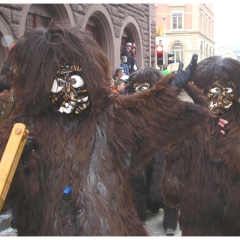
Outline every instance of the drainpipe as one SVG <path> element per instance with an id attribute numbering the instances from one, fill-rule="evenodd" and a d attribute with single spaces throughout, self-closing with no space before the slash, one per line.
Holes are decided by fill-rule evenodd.
<path id="1" fill-rule="evenodd" d="M 151 67 L 151 54 L 152 50 L 151 45 L 151 4 L 149 4 L 149 67 Z"/>

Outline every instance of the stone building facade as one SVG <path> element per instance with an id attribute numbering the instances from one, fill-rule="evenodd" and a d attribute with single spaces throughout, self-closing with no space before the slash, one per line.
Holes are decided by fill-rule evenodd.
<path id="1" fill-rule="evenodd" d="M 155 30 L 156 26 L 155 19 L 156 8 L 154 4 L 0 4 L 0 36 L 1 40 L 0 49 L 0 66 L 8 54 L 11 42 L 25 34 L 25 32 L 40 25 L 44 25 L 46 20 L 54 19 L 67 22 L 92 31 L 94 37 L 105 53 L 112 64 L 112 72 L 121 64 L 120 53 L 123 49 L 127 41 L 132 42 L 136 44 L 137 63 L 139 68 L 151 67 L 155 67 Z"/>

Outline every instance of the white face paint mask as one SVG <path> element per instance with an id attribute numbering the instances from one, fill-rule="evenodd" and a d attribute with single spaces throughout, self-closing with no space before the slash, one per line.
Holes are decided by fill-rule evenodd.
<path id="1" fill-rule="evenodd" d="M 54 79 L 51 91 L 50 98 L 54 107 L 60 112 L 73 115 L 77 115 L 81 113 L 86 109 L 89 104 L 89 96 L 88 98 L 89 93 L 84 84 L 84 81 L 81 76 L 82 70 L 79 66 L 71 65 L 67 65 L 65 64 L 57 74 L 57 78 Z"/>

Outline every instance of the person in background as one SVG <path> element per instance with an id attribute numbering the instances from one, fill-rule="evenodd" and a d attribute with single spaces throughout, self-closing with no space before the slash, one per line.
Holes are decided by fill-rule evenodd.
<path id="1" fill-rule="evenodd" d="M 132 47 L 132 43 L 130 42 L 129 41 L 126 45 L 126 49 L 124 49 L 121 56 L 126 56 L 127 58 L 127 64 L 129 69 L 129 73 L 131 73 L 131 68 L 132 56 L 131 51 Z"/>
<path id="2" fill-rule="evenodd" d="M 115 70 L 115 74 L 113 76 L 114 83 L 116 83 L 117 80 L 120 79 L 124 80 L 126 84 L 128 82 L 129 76 L 130 75 L 126 75 L 124 70 L 121 66 L 120 68 L 118 68 Z"/>
<path id="3" fill-rule="evenodd" d="M 130 71 L 129 73 L 129 68 L 127 64 L 127 57 L 126 56 L 122 56 L 122 63 L 121 61 L 120 67 L 124 70 L 125 74 L 125 75 L 129 75 Z"/>
<path id="4" fill-rule="evenodd" d="M 113 77 L 114 82 L 115 81 L 121 78 L 125 75 L 125 73 L 122 67 L 120 67 L 116 69 L 114 74 Z"/>
<path id="5" fill-rule="evenodd" d="M 118 79 L 115 84 L 115 85 L 112 89 L 112 95 L 115 94 L 124 95 L 125 89 L 125 81 L 121 79 Z"/>
<path id="6" fill-rule="evenodd" d="M 130 73 L 133 73 L 138 70 L 137 66 L 136 57 L 136 45 L 134 42 L 131 50 L 131 68 Z"/>

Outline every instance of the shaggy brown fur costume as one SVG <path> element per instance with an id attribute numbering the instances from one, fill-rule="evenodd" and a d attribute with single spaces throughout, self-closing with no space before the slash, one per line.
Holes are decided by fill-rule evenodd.
<path id="1" fill-rule="evenodd" d="M 163 175 L 164 161 L 166 150 L 161 153 L 157 153 L 145 167 L 139 172 L 130 175 L 130 181 L 132 189 L 133 195 L 133 202 L 139 217 L 142 221 L 146 220 L 147 214 L 147 209 L 154 213 L 159 212 L 159 208 L 163 208 L 164 213 L 163 222 L 163 227 L 167 235 L 174 235 L 174 231 L 176 230 L 178 221 L 178 210 L 175 208 L 170 208 L 164 204 L 163 199 L 161 185 L 161 179 Z M 148 86 L 148 89 L 154 86 L 158 80 L 164 76 L 161 71 L 154 68 L 145 68 L 138 71 L 130 75 L 129 80 L 129 84 L 126 89 L 129 94 L 136 94 L 136 89 L 143 92 L 147 90 L 146 86 Z M 146 88 L 144 89 L 137 89 L 140 85 Z"/>
<path id="2" fill-rule="evenodd" d="M 230 124 L 225 129 L 227 135 L 222 135 L 218 123 L 218 119 L 212 119 L 191 136 L 180 143 L 171 147 L 166 158 L 166 166 L 162 182 L 164 198 L 165 203 L 172 207 L 180 208 L 180 214 L 179 221 L 183 236 L 239 236 L 240 232 L 240 220 L 239 216 L 240 206 L 240 150 L 240 106 L 239 102 L 240 90 L 240 62 L 230 58 L 222 58 L 217 56 L 207 58 L 199 63 L 193 78 L 194 83 L 206 93 L 207 87 L 213 83 L 217 77 L 225 82 L 232 81 L 236 86 L 233 104 L 220 118 L 228 120 Z M 195 96 L 195 101 L 198 101 Z"/>
<path id="3" fill-rule="evenodd" d="M 147 166 L 145 170 L 146 178 L 147 178 L 148 192 L 148 203 L 147 208 L 153 212 L 158 212 L 161 207 L 163 210 L 163 229 L 164 229 L 167 236 L 173 236 L 175 233 L 176 228 L 177 230 L 178 216 L 178 209 L 168 207 L 165 203 L 164 205 L 163 196 L 161 182 L 163 175 L 165 162 L 164 161 L 167 150 L 166 150 L 159 153 L 155 155 L 155 156 Z"/>
<path id="4" fill-rule="evenodd" d="M 20 236 L 123 236 L 140 236 L 147 235 L 146 229 L 138 217 L 132 201 L 132 195 L 128 177 L 128 167 L 126 161 L 128 155 L 133 155 L 132 164 L 137 167 L 144 164 L 157 152 L 165 148 L 170 144 L 180 141 L 193 132 L 208 119 L 209 111 L 197 105 L 183 102 L 177 99 L 179 89 L 169 86 L 175 76 L 174 74 L 164 78 L 146 93 L 126 96 L 110 96 L 111 91 L 110 86 L 111 82 L 110 65 L 106 56 L 90 35 L 78 27 L 53 24 L 47 29 L 38 28 L 28 33 L 18 40 L 9 55 L 12 70 L 14 74 L 13 83 L 17 104 L 8 122 L 0 127 L 0 154 L 2 154 L 14 123 L 19 122 L 24 123 L 29 131 L 29 135 L 34 137 L 35 150 L 22 158 L 13 180 L 8 200 L 14 197 L 18 205 L 18 213 L 16 217 L 16 225 Z M 89 107 L 79 115 L 71 116 L 56 110 L 53 106 L 49 98 L 53 81 L 56 77 L 56 73 L 64 63 L 80 66 L 83 70 L 82 76 L 89 92 Z M 71 184 L 72 192 L 68 199 L 63 198 L 63 190 Z"/>

